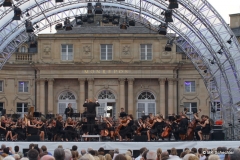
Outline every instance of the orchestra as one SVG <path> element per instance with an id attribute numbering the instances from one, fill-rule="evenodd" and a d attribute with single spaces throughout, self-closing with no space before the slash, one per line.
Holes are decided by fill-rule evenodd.
<path id="1" fill-rule="evenodd" d="M 146 136 L 148 141 L 157 140 L 163 140 L 167 139 L 169 142 L 173 136 L 176 141 L 181 140 L 203 140 L 203 134 L 209 133 L 211 128 L 209 117 L 203 114 L 199 119 L 199 114 L 201 110 L 193 112 L 193 119 L 190 120 L 187 114 L 187 110 L 185 110 L 178 115 L 173 114 L 165 118 L 160 114 L 155 115 L 151 113 L 148 116 L 144 115 L 134 122 L 133 115 L 125 113 L 123 109 L 116 120 L 114 117 L 104 117 L 96 118 L 94 124 L 91 129 L 92 135 L 100 135 L 105 139 L 111 141 L 130 141 L 135 136 Z M 56 118 L 47 119 L 35 117 L 30 113 L 22 118 L 15 119 L 8 117 L 2 116 L 0 122 L 0 134 L 4 135 L 6 141 L 20 140 L 21 141 L 26 140 L 28 136 L 34 135 L 38 135 L 41 141 L 76 141 L 80 140 L 81 135 L 89 135 L 89 125 L 88 121 L 91 108 L 89 106 L 88 110 L 84 110 L 88 113 L 86 116 L 75 119 L 69 116 L 64 120 L 63 116 L 58 114 Z M 84 138 L 84 141 L 89 141 L 89 138 Z M 99 106 L 97 101 L 93 105 Z M 88 106 L 87 101 L 84 106 Z M 93 109 L 92 114 L 96 114 Z"/>

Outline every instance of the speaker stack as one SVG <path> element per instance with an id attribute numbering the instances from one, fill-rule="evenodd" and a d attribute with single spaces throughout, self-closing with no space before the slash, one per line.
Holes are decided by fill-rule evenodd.
<path id="1" fill-rule="evenodd" d="M 221 125 L 214 125 L 212 128 L 213 133 L 212 134 L 212 140 L 224 140 L 225 134 L 224 136 L 223 130 L 223 126 Z"/>

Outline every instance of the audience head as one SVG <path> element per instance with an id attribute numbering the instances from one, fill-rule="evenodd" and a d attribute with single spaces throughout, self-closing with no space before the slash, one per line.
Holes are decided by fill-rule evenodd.
<path id="1" fill-rule="evenodd" d="M 114 153 L 120 154 L 119 153 L 119 149 L 117 147 L 114 151 Z"/>
<path id="2" fill-rule="evenodd" d="M 145 148 L 147 147 L 144 147 L 140 149 L 140 155 L 142 155 L 144 151 L 148 150 Z"/>
<path id="3" fill-rule="evenodd" d="M 83 155 L 80 159 L 81 160 L 95 160 L 93 156 L 91 154 L 87 153 Z"/>
<path id="4" fill-rule="evenodd" d="M 212 156 L 211 154 L 208 158 L 208 160 L 220 160 L 219 156 L 217 155 L 212 154 Z"/>
<path id="5" fill-rule="evenodd" d="M 3 158 L 3 160 L 15 160 L 13 156 L 5 156 L 7 157 Z"/>
<path id="6" fill-rule="evenodd" d="M 38 160 L 39 154 L 39 152 L 35 149 L 30 149 L 28 152 L 27 156 L 29 159 L 30 160 Z"/>
<path id="7" fill-rule="evenodd" d="M 180 154 L 180 158 L 182 158 L 188 153 L 185 151 Z"/>
<path id="8" fill-rule="evenodd" d="M 197 153 L 197 149 L 196 148 L 192 148 L 191 151 L 192 152 L 194 153 L 192 154 L 196 154 Z"/>
<path id="9" fill-rule="evenodd" d="M 86 150 L 82 149 L 84 150 L 81 150 L 81 155 L 84 156 L 82 155 L 86 154 Z"/>
<path id="10" fill-rule="evenodd" d="M 127 152 L 128 150 L 131 154 L 132 157 L 132 150 L 128 149 Z"/>
<path id="11" fill-rule="evenodd" d="M 183 158 L 182 160 L 189 160 L 189 157 L 192 156 L 196 156 L 193 154 L 186 154 Z"/>
<path id="12" fill-rule="evenodd" d="M 147 158 L 147 154 L 149 151 L 150 150 L 145 150 L 142 155 L 142 158 L 144 158 L 144 160 L 148 159 Z"/>
<path id="13" fill-rule="evenodd" d="M 47 152 L 47 148 L 44 144 L 41 148 L 43 152 Z"/>
<path id="14" fill-rule="evenodd" d="M 15 160 L 20 160 L 20 155 L 18 154 L 14 154 L 13 156 Z"/>
<path id="15" fill-rule="evenodd" d="M 200 159 L 196 156 L 190 156 L 188 160 L 198 160 Z"/>
<path id="16" fill-rule="evenodd" d="M 202 148 L 198 148 L 198 153 L 201 154 L 203 153 L 203 149 Z"/>
<path id="17" fill-rule="evenodd" d="M 110 154 L 106 154 L 105 157 L 106 160 L 112 160 L 112 158 Z"/>
<path id="18" fill-rule="evenodd" d="M 172 148 L 171 151 L 171 153 L 169 154 L 173 155 L 177 155 L 177 151 L 176 148 Z"/>
<path id="19" fill-rule="evenodd" d="M 161 160 L 165 160 L 169 159 L 169 154 L 166 150 L 166 152 L 162 152 L 161 156 Z"/>
<path id="20" fill-rule="evenodd" d="M 48 155 L 48 153 L 47 152 L 43 152 L 39 154 L 40 159 L 41 158 L 46 155 Z"/>
<path id="21" fill-rule="evenodd" d="M 240 154 L 240 150 L 238 149 L 237 149 L 230 150 L 233 152 L 233 154 L 229 154 L 229 160 L 239 160 Z"/>
<path id="22" fill-rule="evenodd" d="M 15 152 L 19 152 L 19 146 L 15 146 L 14 149 Z"/>
<path id="23" fill-rule="evenodd" d="M 69 149 L 65 149 L 64 152 L 65 152 L 65 156 L 64 160 L 71 160 L 72 159 L 72 155 L 70 150 Z"/>
<path id="24" fill-rule="evenodd" d="M 120 154 L 118 154 L 115 158 L 115 160 L 127 160 L 127 159 L 124 155 Z"/>
<path id="25" fill-rule="evenodd" d="M 156 152 L 153 151 L 149 151 L 146 156 L 147 160 L 156 160 L 157 156 Z"/>
<path id="26" fill-rule="evenodd" d="M 88 154 L 89 152 L 89 151 L 93 150 L 93 148 L 89 147 L 87 150 Z"/>
<path id="27" fill-rule="evenodd" d="M 1 145 L 1 150 L 4 150 L 5 147 L 6 149 L 6 145 L 4 144 Z"/>
<path id="28" fill-rule="evenodd" d="M 34 145 L 35 146 L 32 142 L 30 145 L 29 143 L 29 149 L 34 149 Z"/>
<path id="29" fill-rule="evenodd" d="M 112 159 L 114 155 L 114 151 L 112 150 L 110 150 L 109 153 L 111 156 Z"/>
<path id="30" fill-rule="evenodd" d="M 63 146 L 62 145 L 58 145 L 58 149 L 59 148 L 63 149 Z"/>
<path id="31" fill-rule="evenodd" d="M 77 151 L 78 147 L 75 145 L 72 146 L 72 151 Z"/>
<path id="32" fill-rule="evenodd" d="M 95 156 L 95 151 L 94 150 L 90 150 L 89 153 L 90 154 L 93 156 Z"/>
<path id="33" fill-rule="evenodd" d="M 100 155 L 104 155 L 105 153 L 105 151 L 103 147 L 100 147 L 98 151 L 99 156 Z"/>
<path id="34" fill-rule="evenodd" d="M 65 156 L 65 153 L 63 149 L 62 148 L 58 148 L 54 150 L 54 158 L 57 160 L 64 160 Z"/>
<path id="35" fill-rule="evenodd" d="M 52 156 L 48 155 L 44 155 L 40 160 L 54 160 L 56 159 Z"/>
<path id="36" fill-rule="evenodd" d="M 185 148 L 184 151 L 190 150 L 189 149 L 189 148 Z"/>
<path id="37" fill-rule="evenodd" d="M 9 154 L 9 147 L 7 147 L 3 149 L 3 152 L 7 154 Z"/>

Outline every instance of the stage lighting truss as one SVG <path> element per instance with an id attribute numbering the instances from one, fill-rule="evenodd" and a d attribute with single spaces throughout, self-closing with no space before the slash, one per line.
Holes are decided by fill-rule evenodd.
<path id="1" fill-rule="evenodd" d="M 56 3 L 63 2 L 65 1 L 63 0 L 55 0 Z"/>
<path id="2" fill-rule="evenodd" d="M 128 19 L 127 15 L 123 21 L 124 22 L 120 25 L 120 29 L 127 29 L 129 26 Z"/>
<path id="3" fill-rule="evenodd" d="M 233 36 L 232 34 L 230 38 L 227 42 L 227 43 L 231 45 Z"/>
<path id="4" fill-rule="evenodd" d="M 92 14 L 93 12 L 93 8 L 92 3 L 88 3 L 87 6 L 87 14 Z"/>
<path id="5" fill-rule="evenodd" d="M 20 8 L 16 6 L 14 6 L 14 16 L 12 20 L 21 20 L 21 18 L 22 12 Z"/>

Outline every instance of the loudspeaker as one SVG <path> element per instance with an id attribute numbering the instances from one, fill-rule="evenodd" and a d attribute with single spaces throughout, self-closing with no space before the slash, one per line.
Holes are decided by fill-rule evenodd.
<path id="1" fill-rule="evenodd" d="M 134 136 L 134 141 L 137 142 L 147 142 L 147 135 L 143 135 L 139 136 Z"/>
<path id="2" fill-rule="evenodd" d="M 33 136 L 28 136 L 27 139 L 27 141 L 40 141 L 40 136 L 38 135 L 31 135 Z"/>
<path id="3" fill-rule="evenodd" d="M 213 132 L 212 135 L 212 140 L 224 140 L 225 134 L 222 132 Z"/>
<path id="4" fill-rule="evenodd" d="M 219 129 L 222 130 L 223 128 L 223 126 L 221 125 L 213 125 L 212 128 L 213 130 L 217 129 L 218 131 Z"/>
<path id="5" fill-rule="evenodd" d="M 6 114 L 6 109 L 2 109 L 2 116 Z"/>

